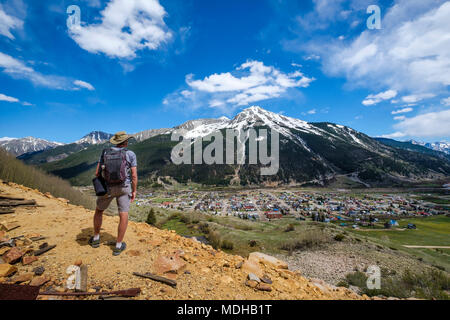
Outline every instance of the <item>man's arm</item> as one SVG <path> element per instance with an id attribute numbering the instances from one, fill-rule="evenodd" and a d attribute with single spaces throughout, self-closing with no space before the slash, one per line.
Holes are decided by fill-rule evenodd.
<path id="1" fill-rule="evenodd" d="M 137 171 L 137 167 L 131 167 L 132 183 L 132 195 L 131 202 L 135 201 L 137 188 L 138 178 Z"/>

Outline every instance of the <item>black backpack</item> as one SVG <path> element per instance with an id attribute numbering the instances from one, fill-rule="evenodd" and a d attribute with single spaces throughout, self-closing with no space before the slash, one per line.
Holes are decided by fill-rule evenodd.
<path id="1" fill-rule="evenodd" d="M 117 185 L 122 184 L 126 181 L 127 175 L 127 164 L 126 155 L 127 149 L 115 150 L 111 148 L 104 150 L 102 155 L 104 168 L 102 169 L 104 178 L 108 185 Z"/>

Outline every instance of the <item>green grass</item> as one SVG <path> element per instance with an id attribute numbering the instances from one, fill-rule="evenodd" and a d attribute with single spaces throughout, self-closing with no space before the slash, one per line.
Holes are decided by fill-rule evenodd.
<path id="1" fill-rule="evenodd" d="M 367 238 L 388 247 L 391 247 L 411 254 L 431 264 L 443 267 L 447 270 L 450 270 L 450 259 L 449 250 L 445 250 L 436 251 L 435 249 L 409 248 L 402 247 L 405 245 L 440 246 L 450 246 L 450 218 L 442 215 L 423 218 L 412 218 L 399 221 L 400 227 L 406 227 L 408 223 L 414 223 L 417 227 L 416 231 L 407 229 L 403 231 L 398 230 L 386 231 L 377 231 L 371 232 L 348 229 L 348 231 L 358 235 L 358 236 Z"/>

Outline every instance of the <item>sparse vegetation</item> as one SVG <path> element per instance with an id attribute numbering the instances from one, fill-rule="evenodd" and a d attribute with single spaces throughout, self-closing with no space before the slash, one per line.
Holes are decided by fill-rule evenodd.
<path id="1" fill-rule="evenodd" d="M 396 272 L 382 272 L 381 285 L 381 289 L 367 289 L 367 275 L 359 271 L 347 274 L 345 280 L 339 281 L 338 286 L 348 287 L 350 285 L 358 287 L 361 293 L 367 294 L 369 296 L 378 296 L 402 298 L 406 298 L 413 297 L 423 299 L 430 299 L 449 300 L 448 291 L 450 287 L 450 277 L 444 272 L 433 268 L 429 268 L 421 273 L 414 273 L 407 269 L 402 275 L 398 276 Z"/>
<path id="2" fill-rule="evenodd" d="M 23 185 L 30 188 L 36 189 L 44 193 L 48 192 L 55 197 L 68 199 L 71 204 L 84 206 L 89 209 L 95 209 L 95 199 L 75 189 L 66 181 L 58 177 L 48 174 L 37 168 L 26 165 L 21 161 L 12 156 L 0 148 L 0 179 L 6 182 L 12 182 Z"/>

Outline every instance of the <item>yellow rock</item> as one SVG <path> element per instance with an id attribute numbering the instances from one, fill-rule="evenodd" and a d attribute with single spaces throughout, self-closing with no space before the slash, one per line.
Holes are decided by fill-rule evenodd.
<path id="1" fill-rule="evenodd" d="M 277 268 L 282 269 L 288 269 L 288 264 L 285 262 L 269 255 L 259 252 L 251 252 L 248 259 L 253 261 L 262 263 L 266 265 L 271 265 Z"/>
<path id="2" fill-rule="evenodd" d="M 17 267 L 14 266 L 9 264 L 0 264 L 0 277 L 7 277 L 11 275 L 17 271 Z"/>

